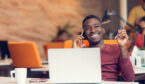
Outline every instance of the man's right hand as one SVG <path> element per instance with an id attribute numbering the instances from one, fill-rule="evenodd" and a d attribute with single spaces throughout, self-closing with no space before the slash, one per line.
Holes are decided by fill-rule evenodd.
<path id="1" fill-rule="evenodd" d="M 77 35 L 73 41 L 73 48 L 81 48 L 85 45 L 82 44 L 82 40 L 85 38 L 81 35 Z M 77 44 L 80 43 L 80 46 Z"/>

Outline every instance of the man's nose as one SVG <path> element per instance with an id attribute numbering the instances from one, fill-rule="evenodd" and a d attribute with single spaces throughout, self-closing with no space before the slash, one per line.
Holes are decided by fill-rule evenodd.
<path id="1" fill-rule="evenodd" d="M 91 29 L 91 32 L 95 32 L 95 28 L 93 26 Z"/>

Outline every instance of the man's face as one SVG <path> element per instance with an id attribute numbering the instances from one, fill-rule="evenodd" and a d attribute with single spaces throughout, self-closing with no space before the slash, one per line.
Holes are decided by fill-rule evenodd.
<path id="1" fill-rule="evenodd" d="M 103 37 L 104 31 L 99 21 L 95 18 L 90 18 L 92 19 L 88 19 L 84 24 L 84 29 L 88 40 L 92 42 L 100 42 L 98 41 L 103 40 Z"/>

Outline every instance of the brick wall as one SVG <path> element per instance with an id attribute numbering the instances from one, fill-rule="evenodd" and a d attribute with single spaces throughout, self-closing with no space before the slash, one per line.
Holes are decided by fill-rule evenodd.
<path id="1" fill-rule="evenodd" d="M 58 26 L 62 26 L 66 24 L 67 22 L 71 22 L 69 23 L 76 26 L 68 31 L 74 35 L 78 32 L 81 31 L 81 22 L 86 15 L 91 14 L 95 14 L 101 18 L 103 16 L 104 12 L 105 9 L 108 8 L 116 7 L 118 9 L 116 6 L 117 5 L 111 5 L 117 2 L 116 1 L 118 2 L 118 0 L 0 0 L 0 32 L 1 30 L 0 36 L 0 40 L 17 41 L 32 41 L 36 42 L 38 48 L 41 56 L 42 56 L 43 58 L 44 54 L 42 46 L 43 44 L 48 42 L 52 40 L 52 38 L 56 35 L 57 29 Z M 111 1 L 114 2 L 114 3 L 109 2 Z"/>
<path id="2" fill-rule="evenodd" d="M 81 29 L 81 22 L 84 17 L 85 16 L 91 12 L 91 13 L 96 14 L 97 4 L 99 5 L 99 3 L 95 0 L 50 0 L 0 0 L 0 32 L 1 30 L 0 37 L 1 37 L 0 40 L 17 41 L 32 41 L 36 42 L 38 48 L 41 55 L 42 56 L 44 56 L 44 54 L 42 46 L 43 44 L 48 42 L 52 40 L 52 39 L 56 34 L 57 30 L 57 26 L 62 26 L 66 24 L 68 22 L 70 22 L 70 24 L 75 25 L 75 28 L 74 28 L 69 31 L 74 34 L 80 31 Z"/>

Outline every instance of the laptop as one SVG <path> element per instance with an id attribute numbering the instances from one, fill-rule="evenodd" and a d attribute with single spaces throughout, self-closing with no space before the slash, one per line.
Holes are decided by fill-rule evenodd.
<path id="1" fill-rule="evenodd" d="M 74 48 L 70 49 L 48 49 L 48 58 L 49 72 L 50 82 L 53 83 L 101 83 L 102 78 L 101 75 L 101 66 L 100 49 L 98 48 Z"/>

